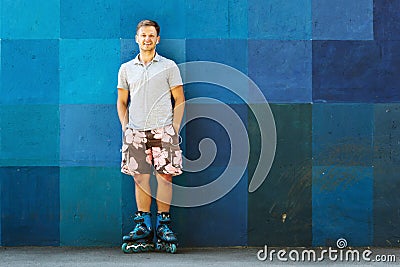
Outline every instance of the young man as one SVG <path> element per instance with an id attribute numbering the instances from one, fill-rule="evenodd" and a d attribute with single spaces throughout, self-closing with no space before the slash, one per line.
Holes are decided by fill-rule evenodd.
<path id="1" fill-rule="evenodd" d="M 136 226 L 128 235 L 123 237 L 124 244 L 122 248 L 124 252 L 146 251 L 153 248 L 153 232 L 150 209 L 152 199 L 150 185 L 150 176 L 153 166 L 156 177 L 158 183 L 156 201 L 158 210 L 156 225 L 154 229 L 157 239 L 156 248 L 174 253 L 176 249 L 177 238 L 169 226 L 170 220 L 170 205 L 172 197 L 172 177 L 182 173 L 182 157 L 179 145 L 180 141 L 178 134 L 184 111 L 184 96 L 181 76 L 178 67 L 173 61 L 163 57 L 156 53 L 156 46 L 160 41 L 160 27 L 155 21 L 143 20 L 137 26 L 135 39 L 141 52 L 132 60 L 121 65 L 118 75 L 118 92 L 117 109 L 124 136 L 123 141 L 121 171 L 126 174 L 134 176 L 137 211 L 134 219 Z M 174 101 L 174 106 L 172 106 L 171 95 Z M 130 102 L 128 108 L 128 98 Z"/>

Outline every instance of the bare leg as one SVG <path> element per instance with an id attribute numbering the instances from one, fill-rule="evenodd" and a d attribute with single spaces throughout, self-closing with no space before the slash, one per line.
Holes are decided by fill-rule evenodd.
<path id="1" fill-rule="evenodd" d="M 158 212 L 169 212 L 170 208 L 170 204 L 172 199 L 172 175 L 168 174 L 162 174 L 156 173 L 157 183 L 158 181 L 157 196 L 156 195 L 157 202 Z"/>
<path id="2" fill-rule="evenodd" d="M 151 199 L 150 178 L 150 174 L 135 174 L 134 176 L 135 186 L 135 190 L 136 202 L 138 211 L 149 212 L 150 212 L 151 203 Z"/>

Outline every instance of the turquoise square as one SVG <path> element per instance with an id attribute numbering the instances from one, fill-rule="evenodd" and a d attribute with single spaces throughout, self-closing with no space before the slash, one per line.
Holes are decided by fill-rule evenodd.
<path id="1" fill-rule="evenodd" d="M 2 9 L 3 11 L 1 17 L 2 38 L 7 39 L 56 39 L 60 37 L 60 0 L 43 1 L 39 0 L 32 0 L 28 1 L 1 1 Z"/>
<path id="2" fill-rule="evenodd" d="M 105 39 L 107 40 L 92 39 L 88 40 L 84 39 L 66 39 L 60 41 L 60 104 L 112 104 L 116 103 L 117 95 L 117 83 L 118 71 L 120 64 L 120 41 L 117 39 Z"/>
<path id="3" fill-rule="evenodd" d="M 91 167 L 64 167 L 60 169 L 60 245 L 65 246 L 116 246 L 121 244 L 121 176 L 119 168 Z"/>
<path id="4" fill-rule="evenodd" d="M 59 109 L 58 105 L 0 105 L 0 130 L 0 166 L 58 166 L 59 160 Z"/>
<path id="5" fill-rule="evenodd" d="M 248 37 L 252 39 L 291 40 L 310 40 L 312 35 L 312 27 L 311 0 L 288 0 L 284 1 L 278 0 L 266 0 L 262 1 L 258 0 L 248 0 L 249 9 L 248 14 L 248 26 L 249 30 Z"/>

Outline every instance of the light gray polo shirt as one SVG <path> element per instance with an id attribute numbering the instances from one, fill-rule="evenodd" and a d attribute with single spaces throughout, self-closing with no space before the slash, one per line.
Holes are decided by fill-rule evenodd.
<path id="1" fill-rule="evenodd" d="M 129 118 L 128 127 L 140 130 L 150 130 L 172 124 L 173 114 L 170 88 L 175 86 L 182 85 L 182 79 L 177 65 L 171 60 L 156 54 L 153 60 L 146 66 L 142 64 L 137 56 L 132 60 L 121 65 L 118 75 L 118 87 L 130 91 Z"/>

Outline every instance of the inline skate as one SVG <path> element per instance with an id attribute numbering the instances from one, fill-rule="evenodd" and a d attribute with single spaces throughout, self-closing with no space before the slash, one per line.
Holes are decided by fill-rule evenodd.
<path id="1" fill-rule="evenodd" d="M 169 253 L 176 253 L 177 249 L 177 243 L 178 241 L 176 236 L 173 231 L 169 228 L 169 224 L 171 223 L 170 214 L 167 212 L 157 213 L 156 233 L 157 241 L 157 242 L 155 246 L 156 250 L 161 251 L 165 251 Z"/>
<path id="2" fill-rule="evenodd" d="M 153 239 L 154 235 L 152 227 L 151 218 L 151 214 L 148 212 L 143 212 L 139 211 L 135 213 L 134 221 L 136 224 L 135 228 L 127 235 L 123 236 L 123 240 L 122 251 L 125 253 L 132 253 L 152 251 L 154 250 L 154 246 Z"/>

